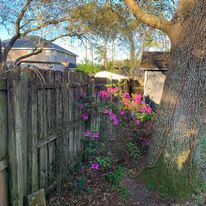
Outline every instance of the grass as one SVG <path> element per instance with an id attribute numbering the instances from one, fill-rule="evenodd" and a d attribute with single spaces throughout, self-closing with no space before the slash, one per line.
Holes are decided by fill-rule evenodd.
<path id="1" fill-rule="evenodd" d="M 194 185 L 192 186 L 189 181 L 189 175 L 187 171 L 186 173 L 185 166 L 180 172 L 179 170 L 175 168 L 167 169 L 162 161 L 159 161 L 155 168 L 147 169 L 142 175 L 141 173 L 140 179 L 145 183 L 148 188 L 148 189 L 155 190 L 159 191 L 162 196 L 173 199 L 178 200 L 183 200 L 187 198 L 191 197 L 198 182 L 194 180 Z"/>

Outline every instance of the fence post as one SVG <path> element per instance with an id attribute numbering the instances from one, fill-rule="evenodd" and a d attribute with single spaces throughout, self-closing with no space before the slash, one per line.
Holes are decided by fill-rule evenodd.
<path id="1" fill-rule="evenodd" d="M 10 204 L 17 206 L 23 206 L 23 198 L 27 191 L 27 118 L 26 120 L 27 114 L 27 97 L 28 91 L 27 86 L 28 88 L 27 74 L 23 73 L 16 68 L 16 71 L 11 73 L 11 79 L 8 80 L 8 145 L 9 151 L 8 149 L 9 165 L 9 185 L 10 189 L 9 190 Z"/>
<path id="2" fill-rule="evenodd" d="M 7 170 L 8 164 L 6 159 L 5 159 L 7 155 L 7 97 L 6 90 L 4 91 L 1 89 L 6 89 L 6 84 L 4 80 L 0 80 L 1 81 L 0 86 L 0 205 L 3 206 L 8 206 L 8 196 L 7 191 L 8 193 L 8 187 Z M 5 83 L 5 88 L 2 88 L 3 84 L 1 83 Z"/>

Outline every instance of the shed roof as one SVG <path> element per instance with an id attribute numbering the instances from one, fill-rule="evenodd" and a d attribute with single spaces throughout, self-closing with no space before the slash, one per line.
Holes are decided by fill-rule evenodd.
<path id="1" fill-rule="evenodd" d="M 140 66 L 141 69 L 144 70 L 167 70 L 170 58 L 170 52 L 144 52 L 143 55 L 142 60 Z"/>
<path id="2" fill-rule="evenodd" d="M 21 38 L 16 40 L 16 41 L 13 46 L 12 49 L 32 49 L 36 47 L 41 46 L 41 43 L 49 42 L 49 41 L 38 36 L 28 36 Z M 46 49 L 56 50 L 61 52 L 66 53 L 73 56 L 77 56 L 77 55 L 65 49 L 60 46 L 59 46 L 54 43 L 50 42 L 43 48 Z M 10 39 L 2 41 L 2 47 L 7 47 L 10 41 Z"/>

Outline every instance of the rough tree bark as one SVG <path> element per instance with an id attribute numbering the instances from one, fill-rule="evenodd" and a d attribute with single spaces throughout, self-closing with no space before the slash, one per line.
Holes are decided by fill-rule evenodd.
<path id="1" fill-rule="evenodd" d="M 151 19 L 151 15 L 145 14 L 132 0 L 124 0 L 130 9 L 138 19 L 152 27 L 157 28 L 167 33 L 171 41 L 171 60 L 165 84 L 161 103 L 156 118 L 153 136 L 148 157 L 148 167 L 154 167 L 159 160 L 163 160 L 169 172 L 174 168 L 181 173 L 183 171 L 188 173 L 188 178 L 192 179 L 192 168 L 195 167 L 202 171 L 206 169 L 202 164 L 201 158 L 205 155 L 201 142 L 206 136 L 205 127 L 206 129 L 206 42 L 206 0 L 180 0 L 180 4 L 172 21 L 168 22 L 165 20 L 155 18 Z"/>

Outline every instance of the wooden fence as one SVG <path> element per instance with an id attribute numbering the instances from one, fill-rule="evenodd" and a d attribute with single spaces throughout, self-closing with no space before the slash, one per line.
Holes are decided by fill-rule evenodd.
<path id="1" fill-rule="evenodd" d="M 0 80 L 0 184 L 0 206 L 24 206 L 24 197 L 42 188 L 48 193 L 57 186 L 68 173 L 71 166 L 82 156 L 83 146 L 80 139 L 84 130 L 95 125 L 97 128 L 101 126 L 101 120 L 99 116 L 91 119 L 90 123 L 86 123 L 81 120 L 81 113 L 77 100 L 81 92 L 91 91 L 95 93 L 104 88 L 107 82 L 103 79 L 94 79 L 83 73 L 70 71 L 66 72 L 51 71 L 14 68 L 10 68 L 5 77 Z"/>
<path id="2" fill-rule="evenodd" d="M 81 113 L 76 101 L 80 93 L 87 90 L 91 87 L 90 83 L 91 79 L 85 74 L 76 72 L 63 72 L 28 70 L 26 71 L 15 68 L 9 72 L 6 78 L 0 81 L 0 184 L 0 206 L 5 206 L 9 205 L 22 206 L 24 197 L 29 194 L 41 188 L 45 188 L 46 192 L 50 192 L 57 184 L 57 181 L 61 180 L 63 176 L 67 175 L 70 167 L 81 155 L 82 147 L 80 140 L 81 134 L 86 127 L 85 123 L 81 120 Z"/>

